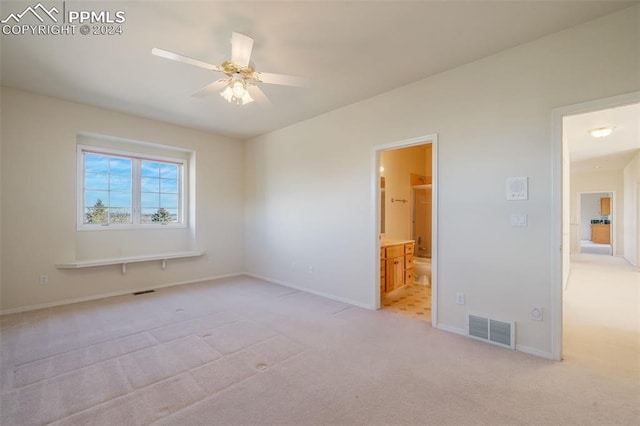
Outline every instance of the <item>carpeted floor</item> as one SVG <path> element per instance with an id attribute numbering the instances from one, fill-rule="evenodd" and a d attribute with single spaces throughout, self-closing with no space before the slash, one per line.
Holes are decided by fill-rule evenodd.
<path id="1" fill-rule="evenodd" d="M 581 364 L 549 361 L 431 328 L 427 322 L 382 311 L 370 311 L 247 277 L 163 289 L 147 295 L 118 297 L 1 317 L 0 358 L 0 424 L 5 425 L 37 425 L 51 423 L 58 425 L 233 425 L 286 424 L 297 425 L 364 424 L 536 425 L 637 424 L 640 417 L 640 387 L 637 377 L 591 369 Z"/>

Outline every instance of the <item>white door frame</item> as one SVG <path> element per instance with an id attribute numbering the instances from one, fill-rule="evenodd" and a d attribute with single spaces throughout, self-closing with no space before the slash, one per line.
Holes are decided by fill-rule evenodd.
<path id="1" fill-rule="evenodd" d="M 432 134 L 375 146 L 372 150 L 371 182 L 372 194 L 372 207 L 375 213 L 373 227 L 371 235 L 371 253 L 374 258 L 375 272 L 375 280 L 372 289 L 373 305 L 375 309 L 380 309 L 380 248 L 379 229 L 381 217 L 380 210 L 381 206 L 380 193 L 380 153 L 385 151 L 427 144 L 431 143 L 432 147 L 432 244 L 432 278 L 431 287 L 432 295 L 431 310 L 432 314 L 431 323 L 432 327 L 437 327 L 437 297 L 438 281 L 437 277 L 438 267 L 438 169 L 438 134 Z"/>
<path id="2" fill-rule="evenodd" d="M 552 275 L 550 302 L 551 342 L 551 354 L 553 359 L 558 360 L 562 359 L 562 339 L 563 323 L 562 296 L 564 281 L 568 275 L 569 261 L 570 245 L 563 242 L 563 233 L 570 232 L 569 209 L 563 207 L 563 199 L 570 197 L 570 193 L 566 193 L 569 187 L 568 177 L 564 173 L 563 160 L 565 160 L 568 168 L 568 158 L 563 157 L 563 149 L 566 145 L 563 140 L 563 117 L 633 104 L 640 102 L 640 91 L 620 95 L 557 108 L 552 110 L 551 136 L 552 146 L 552 175 L 551 184 L 552 200 L 551 204 L 552 234 L 550 251 L 551 255 Z"/>

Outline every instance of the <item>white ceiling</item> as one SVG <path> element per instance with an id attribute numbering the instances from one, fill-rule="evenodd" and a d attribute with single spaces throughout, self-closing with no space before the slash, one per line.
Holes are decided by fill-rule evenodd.
<path id="1" fill-rule="evenodd" d="M 572 171 L 617 170 L 623 169 L 640 149 L 640 103 L 616 108 L 567 117 L 563 121 L 563 136 L 569 148 L 571 168 Z M 610 126 L 615 128 L 609 136 L 601 138 L 594 138 L 587 132 L 590 130 Z"/>
<path id="2" fill-rule="evenodd" d="M 463 1 L 277 2 L 261 1 L 239 2 L 176 1 L 148 2 L 66 2 L 65 7 L 80 10 L 124 10 L 126 15 L 122 36 L 75 35 L 69 36 L 1 35 L 1 84 L 9 86 L 240 138 L 247 138 L 268 132 L 370 97 L 506 49 L 602 16 L 637 2 L 600 1 Z M 190 94 L 220 77 L 217 73 L 152 56 L 151 49 L 157 47 L 216 64 L 229 58 L 231 31 L 243 33 L 255 39 L 252 60 L 258 71 L 302 75 L 310 80 L 311 88 L 306 89 L 267 85 L 260 86 L 273 103 L 269 105 L 250 104 L 241 108 L 230 104 L 215 94 L 204 99 L 192 98 Z M 0 2 L 0 15 L 4 18 L 38 2 Z M 57 4 L 62 11 L 62 1 L 46 2 L 48 6 Z"/>

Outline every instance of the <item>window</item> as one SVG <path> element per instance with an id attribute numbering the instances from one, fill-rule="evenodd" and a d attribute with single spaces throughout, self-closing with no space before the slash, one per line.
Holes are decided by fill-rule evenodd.
<path id="1" fill-rule="evenodd" d="M 155 225 L 168 226 L 184 225 L 183 199 L 184 188 L 183 184 L 184 160 L 153 157 L 144 157 L 138 154 L 81 146 L 79 150 L 79 176 L 81 183 L 79 190 L 79 224 L 82 228 L 115 227 L 151 227 Z"/>

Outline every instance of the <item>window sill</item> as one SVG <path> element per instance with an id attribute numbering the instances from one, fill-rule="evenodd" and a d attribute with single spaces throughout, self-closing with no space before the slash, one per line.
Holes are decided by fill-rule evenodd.
<path id="1" fill-rule="evenodd" d="M 204 255 L 207 251 L 186 251 L 184 252 L 175 252 L 149 255 L 117 257 L 74 261 L 73 262 L 56 264 L 56 268 L 61 269 L 75 269 L 114 265 L 121 265 L 122 273 L 126 273 L 126 265 L 130 263 L 136 263 L 162 260 L 162 269 L 165 269 L 167 260 L 174 259 L 196 257 Z"/>
<path id="2" fill-rule="evenodd" d="M 172 229 L 186 229 L 187 225 L 183 223 L 177 224 L 169 224 L 165 225 L 155 224 L 133 225 L 128 224 L 124 225 L 115 224 L 111 224 L 107 226 L 103 225 L 78 225 L 77 231 L 81 232 L 92 231 L 120 231 L 149 230 Z"/>

